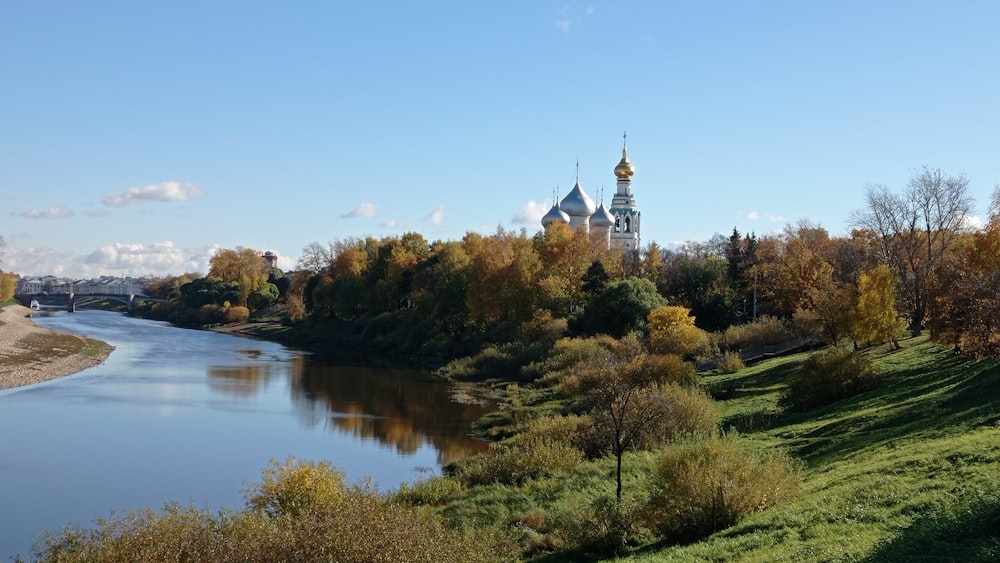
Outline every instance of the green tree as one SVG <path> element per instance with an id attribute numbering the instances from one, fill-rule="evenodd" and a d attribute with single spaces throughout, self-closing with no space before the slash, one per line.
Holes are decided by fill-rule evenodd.
<path id="1" fill-rule="evenodd" d="M 650 311 L 668 303 L 658 292 L 655 285 L 647 279 L 633 277 L 620 282 L 612 282 L 591 297 L 583 309 L 570 318 L 569 328 L 573 332 L 586 335 L 605 334 L 620 338 L 630 332 L 646 333 L 647 329 L 646 321 Z"/>

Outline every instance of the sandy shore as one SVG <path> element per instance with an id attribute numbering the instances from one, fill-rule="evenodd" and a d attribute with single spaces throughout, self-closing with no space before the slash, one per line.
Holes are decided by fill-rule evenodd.
<path id="1" fill-rule="evenodd" d="M 30 309 L 19 305 L 9 305 L 0 311 L 0 363 L 0 389 L 4 389 L 37 383 L 73 374 L 103 362 L 114 348 L 104 342 L 96 353 L 85 354 L 58 348 L 50 349 L 40 352 L 38 346 L 42 345 L 44 337 L 71 336 L 83 342 L 88 339 L 74 335 L 68 335 L 37 326 L 29 319 Z"/>

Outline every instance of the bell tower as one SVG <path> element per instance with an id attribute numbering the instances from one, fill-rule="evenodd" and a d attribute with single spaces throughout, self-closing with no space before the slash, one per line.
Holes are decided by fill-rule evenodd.
<path id="1" fill-rule="evenodd" d="M 640 248 L 640 214 L 634 197 L 631 191 L 631 178 L 634 173 L 634 167 L 628 159 L 627 150 L 627 131 L 623 136 L 623 147 L 621 160 L 614 169 L 614 173 L 617 178 L 617 190 L 612 200 L 610 212 L 615 221 L 610 234 L 611 245 L 620 248 L 625 251 L 638 252 Z"/>

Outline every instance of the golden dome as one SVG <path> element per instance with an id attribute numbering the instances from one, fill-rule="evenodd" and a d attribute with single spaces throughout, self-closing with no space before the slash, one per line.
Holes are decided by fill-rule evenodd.
<path id="1" fill-rule="evenodd" d="M 627 154 L 627 147 L 623 147 L 622 159 L 614 169 L 614 174 L 620 179 L 629 179 L 634 173 L 634 166 L 629 162 Z"/>

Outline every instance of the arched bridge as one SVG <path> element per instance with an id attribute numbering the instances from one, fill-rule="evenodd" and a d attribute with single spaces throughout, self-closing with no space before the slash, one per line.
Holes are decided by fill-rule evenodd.
<path id="1" fill-rule="evenodd" d="M 108 301 L 115 301 L 125 304 L 128 312 L 133 312 L 135 303 L 144 301 L 157 302 L 164 302 L 164 299 L 151 297 L 141 294 L 114 294 L 90 293 L 80 294 L 72 293 L 46 294 L 29 294 L 18 296 L 23 303 L 30 303 L 30 307 L 34 309 L 51 308 L 63 308 L 70 312 L 75 312 L 77 308 L 90 304 Z"/>

